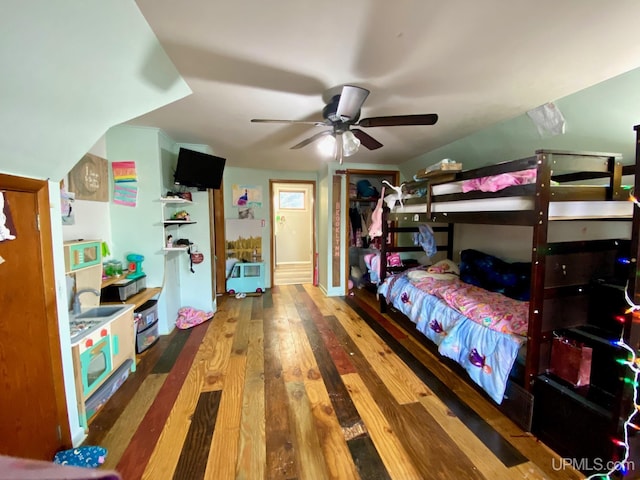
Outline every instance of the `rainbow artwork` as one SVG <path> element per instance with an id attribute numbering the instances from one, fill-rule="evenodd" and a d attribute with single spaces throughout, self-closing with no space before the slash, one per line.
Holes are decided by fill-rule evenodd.
<path id="1" fill-rule="evenodd" d="M 113 203 L 126 206 L 135 207 L 137 198 L 137 179 L 135 163 L 134 161 L 121 161 L 117 162 L 112 162 L 112 166 L 114 183 L 114 188 Z"/>

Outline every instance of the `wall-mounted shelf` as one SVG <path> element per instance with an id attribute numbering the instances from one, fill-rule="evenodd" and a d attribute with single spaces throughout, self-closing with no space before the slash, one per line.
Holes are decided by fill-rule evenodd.
<path id="1" fill-rule="evenodd" d="M 196 221 L 192 221 L 190 220 L 186 221 L 180 220 L 164 220 L 163 223 L 166 226 L 172 225 L 176 225 L 181 226 L 179 225 L 193 224 L 197 223 Z"/>
<path id="2" fill-rule="evenodd" d="M 163 205 L 163 217 L 162 224 L 165 229 L 166 238 L 172 237 L 172 235 L 166 235 L 175 226 L 180 227 L 180 226 L 196 224 L 198 222 L 188 219 L 189 220 L 174 219 L 170 218 L 177 211 L 179 211 L 182 206 L 195 204 L 190 200 L 174 197 L 161 197 L 160 201 Z M 162 253 L 165 254 L 172 252 L 184 252 L 188 250 L 187 246 L 171 244 L 166 240 L 162 249 Z"/>
<path id="3" fill-rule="evenodd" d="M 184 246 L 182 247 L 165 247 L 162 249 L 164 253 L 165 252 L 184 252 L 188 250 L 188 247 Z"/>
<path id="4" fill-rule="evenodd" d="M 160 200 L 162 203 L 169 204 L 192 204 L 195 203 L 189 200 L 188 200 L 175 197 L 161 197 Z"/>
<path id="5" fill-rule="evenodd" d="M 123 302 L 104 302 L 100 304 L 134 304 L 136 309 L 142 305 L 148 300 L 162 292 L 161 291 L 161 287 L 152 287 L 150 288 L 146 288 L 138 293 L 132 296 Z"/>

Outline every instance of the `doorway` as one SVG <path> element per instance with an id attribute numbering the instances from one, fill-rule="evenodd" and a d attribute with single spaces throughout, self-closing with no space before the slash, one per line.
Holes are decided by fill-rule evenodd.
<path id="1" fill-rule="evenodd" d="M 315 245 L 315 181 L 294 181 L 270 180 L 272 248 L 271 256 L 272 260 L 271 271 L 274 286 L 281 285 L 313 283 L 314 278 L 316 250 Z"/>
<path id="2" fill-rule="evenodd" d="M 0 324 L 0 355 L 3 367 L 0 371 L 0 382 L 3 386 L 0 398 L 0 454 L 33 459 L 50 460 L 58 450 L 72 447 L 64 386 L 56 301 L 56 284 L 54 276 L 48 182 L 0 174 L 0 191 L 3 201 L 0 210 L 0 226 L 4 230 L 0 237 L 0 304 L 3 308 L 3 320 Z"/>

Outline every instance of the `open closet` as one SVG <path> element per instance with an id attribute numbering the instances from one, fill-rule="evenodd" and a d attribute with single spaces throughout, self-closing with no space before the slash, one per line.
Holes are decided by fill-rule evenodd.
<path id="1" fill-rule="evenodd" d="M 381 196 L 391 193 L 389 187 L 382 182 L 386 181 L 395 186 L 399 185 L 399 172 L 388 170 L 358 170 L 348 169 L 347 174 L 348 199 L 347 238 L 347 244 L 348 252 L 346 270 L 347 279 L 345 283 L 348 287 L 350 279 L 353 286 L 359 286 L 368 283 L 367 274 L 367 269 L 364 263 L 364 256 L 368 253 L 373 253 L 379 250 L 372 244 L 368 233 L 372 218 L 372 214 Z"/>

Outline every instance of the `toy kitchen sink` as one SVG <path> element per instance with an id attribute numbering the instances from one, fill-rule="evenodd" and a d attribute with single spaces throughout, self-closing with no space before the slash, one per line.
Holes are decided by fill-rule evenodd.
<path id="1" fill-rule="evenodd" d="M 101 305 L 84 308 L 78 313 L 69 313 L 69 320 L 73 363 L 79 418 L 82 426 L 88 430 L 88 420 L 96 413 L 127 377 L 129 373 L 136 371 L 135 330 L 133 311 L 136 305 L 130 304 L 121 305 Z"/>
<path id="2" fill-rule="evenodd" d="M 108 305 L 91 307 L 77 314 L 70 313 L 69 319 L 71 340 L 72 345 L 78 342 L 101 326 L 106 325 L 133 307 L 132 305 L 125 304 L 116 306 Z"/>

